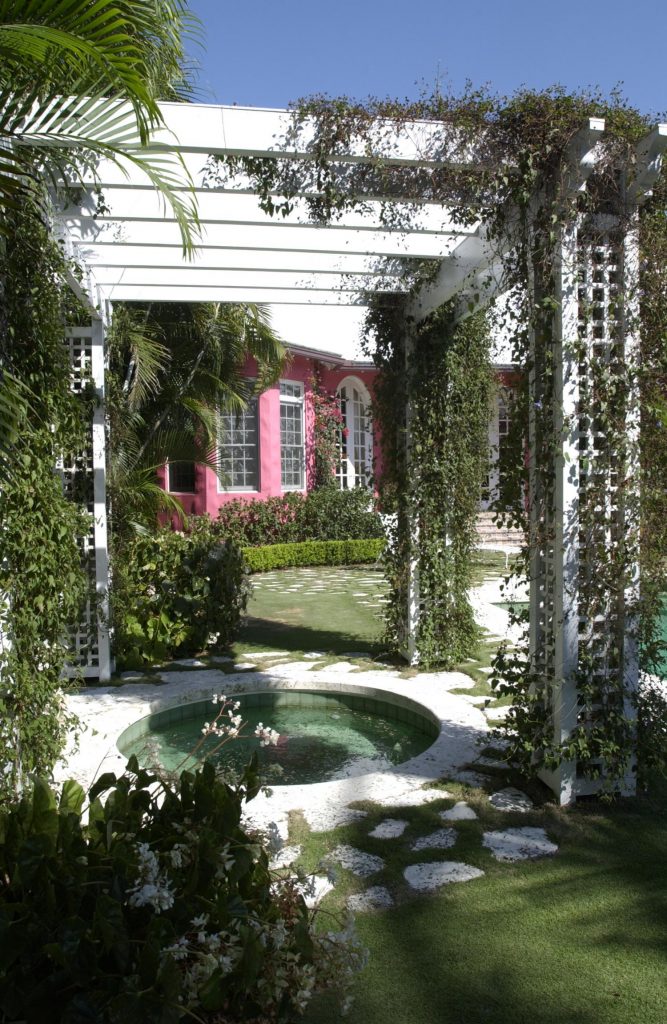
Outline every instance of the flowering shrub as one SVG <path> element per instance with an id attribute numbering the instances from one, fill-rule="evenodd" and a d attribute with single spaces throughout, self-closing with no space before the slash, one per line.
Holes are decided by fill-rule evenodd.
<path id="1" fill-rule="evenodd" d="M 114 648 L 119 666 L 138 668 L 145 664 L 199 651 L 208 646 L 226 648 L 236 636 L 248 599 L 249 585 L 239 548 L 234 543 L 201 529 L 185 536 L 165 528 L 153 536 L 139 536 L 116 550 L 113 562 L 113 622 L 115 633 Z"/>
<path id="2" fill-rule="evenodd" d="M 307 494 L 289 493 L 282 496 L 244 501 L 237 498 L 220 507 L 217 519 L 211 521 L 207 517 L 191 518 L 190 525 L 193 535 L 201 531 L 234 541 L 245 548 L 282 543 L 299 543 L 309 541 L 352 540 L 382 537 L 384 533 L 380 518 L 374 508 L 373 498 L 367 491 L 360 489 L 342 491 L 332 487 L 312 491 Z"/>
<path id="3" fill-rule="evenodd" d="M 88 824 L 83 823 L 84 791 L 76 782 L 66 782 L 59 799 L 42 779 L 0 819 L 0 1018 L 7 1021 L 115 1024 L 178 1024 L 193 1019 L 214 1024 L 248 1021 L 267 1024 L 293 1020 L 318 990 L 347 984 L 366 959 L 350 928 L 319 933 L 305 904 L 298 879 L 271 870 L 264 838 L 245 829 L 241 823 L 242 805 L 259 791 L 255 760 L 234 786 L 219 779 L 209 762 L 173 782 L 142 770 L 133 757 L 120 779 L 109 773 L 100 778 L 88 795 Z"/>

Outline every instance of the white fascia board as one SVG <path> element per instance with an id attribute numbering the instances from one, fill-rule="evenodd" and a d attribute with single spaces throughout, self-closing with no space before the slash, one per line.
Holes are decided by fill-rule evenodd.
<path id="1" fill-rule="evenodd" d="M 207 270 L 192 268 L 112 268 L 100 266 L 95 268 L 95 282 L 105 290 L 115 286 L 152 286 L 159 285 L 193 291 L 193 301 L 196 301 L 196 293 L 203 288 L 221 288 L 276 289 L 294 291 L 321 291 L 362 290 L 369 287 L 384 291 L 401 292 L 406 290 L 405 285 L 400 277 L 387 276 L 382 278 L 337 274 L 303 273 L 295 274 L 290 271 Z"/>
<path id="2" fill-rule="evenodd" d="M 227 154 L 239 156 L 309 158 L 308 146 L 314 137 L 314 122 L 305 123 L 299 137 L 299 148 L 284 148 L 283 139 L 289 134 L 294 122 L 294 115 L 292 111 L 202 104 L 162 103 L 160 107 L 166 126 L 153 133 L 154 142 L 178 152 Z M 336 155 L 339 162 L 367 162 L 369 158 L 380 157 L 392 164 L 414 166 L 469 166 L 475 157 L 455 129 L 440 122 L 416 121 L 404 125 L 399 132 L 391 121 L 378 121 L 370 147 L 365 139 L 356 139 L 347 151 Z"/>
<path id="3" fill-rule="evenodd" d="M 295 201 L 293 211 L 286 217 L 272 217 L 260 209 L 256 196 L 248 194 L 238 195 L 204 189 L 194 192 L 199 220 L 205 223 L 269 224 L 312 225 L 312 219 L 305 201 Z M 129 187 L 108 188 L 104 194 L 104 204 L 109 213 L 100 214 L 97 219 L 161 221 L 170 214 L 164 200 L 154 189 L 146 190 Z M 408 231 L 424 231 L 439 232 L 456 230 L 460 227 L 439 205 L 421 208 L 410 216 Z M 369 203 L 367 211 L 350 211 L 335 222 L 337 227 L 353 227 L 360 230 L 382 230 L 381 203 Z M 91 200 L 82 214 L 91 216 L 96 212 Z M 70 207 L 62 213 L 66 218 L 75 216 L 76 208 Z"/>
<path id="4" fill-rule="evenodd" d="M 199 246 L 202 251 L 221 249 L 256 251 L 313 252 L 337 254 L 353 254 L 438 259 L 446 257 L 466 235 L 445 231 L 428 234 L 365 230 L 337 226 L 291 225 L 278 220 L 264 225 L 220 224 L 203 223 Z M 65 220 L 65 228 L 72 238 L 83 243 L 112 246 L 117 244 L 175 248 L 182 254 L 182 240 L 178 226 L 173 219 L 147 222 L 70 217 Z"/>

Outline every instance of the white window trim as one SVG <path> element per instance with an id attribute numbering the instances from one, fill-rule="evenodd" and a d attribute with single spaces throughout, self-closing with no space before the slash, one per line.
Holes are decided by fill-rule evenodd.
<path id="1" fill-rule="evenodd" d="M 302 438 L 301 453 L 301 464 L 302 486 L 285 486 L 282 481 L 282 439 L 280 435 L 280 409 L 279 413 L 279 438 L 281 481 L 281 493 L 305 493 L 307 489 L 306 458 L 306 433 L 305 410 L 305 385 L 303 381 L 281 378 L 278 385 L 279 397 L 279 407 L 283 403 L 299 406 L 301 411 L 301 434 Z M 300 395 L 283 395 L 280 391 L 280 384 L 296 387 L 300 390 Z"/>

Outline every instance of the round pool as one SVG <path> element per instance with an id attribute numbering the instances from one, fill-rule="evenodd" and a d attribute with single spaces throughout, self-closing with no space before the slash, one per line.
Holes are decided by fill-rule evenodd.
<path id="1" fill-rule="evenodd" d="M 430 746 L 439 735 L 439 726 L 426 710 L 408 699 L 398 703 L 372 696 L 304 690 L 271 690 L 235 695 L 244 723 L 241 737 L 227 742 L 217 753 L 211 753 L 220 742 L 214 737 L 207 737 L 197 752 L 200 760 L 209 756 L 219 765 L 234 771 L 241 770 L 254 752 L 258 754 L 262 779 L 269 784 L 280 785 L 306 784 L 353 777 L 398 765 L 416 756 Z M 143 718 L 126 729 L 118 739 L 118 748 L 125 757 L 135 754 L 144 766 L 158 765 L 170 772 L 194 765 L 191 753 L 200 740 L 203 723 L 212 719 L 216 710 L 211 700 L 174 706 Z M 278 745 L 261 747 L 253 732 L 259 722 L 279 732 Z"/>

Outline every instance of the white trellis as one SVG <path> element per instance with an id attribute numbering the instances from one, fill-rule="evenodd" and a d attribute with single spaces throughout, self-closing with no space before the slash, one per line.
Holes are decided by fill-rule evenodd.
<path id="1" fill-rule="evenodd" d="M 304 195 L 287 218 L 272 218 L 262 212 L 246 180 L 208 188 L 204 166 L 207 155 L 280 156 L 307 161 L 307 131 L 298 146 L 281 144 L 292 123 L 288 112 L 185 104 L 164 104 L 165 128 L 156 141 L 178 156 L 192 177 L 201 220 L 201 242 L 193 259 L 184 259 L 178 225 L 143 174 L 128 164 L 127 178 L 112 163 L 101 166 L 98 179 L 104 201 L 100 207 L 92 184 L 81 205 L 61 210 L 58 221 L 69 253 L 84 267 L 91 301 L 102 310 L 115 301 L 215 301 L 334 305 L 360 305 L 359 289 L 401 292 L 404 283 L 381 268 L 381 256 L 439 258 L 441 271 L 410 303 L 408 317 L 417 322 L 457 295 L 460 319 L 487 302 L 502 288 L 502 246 L 490 242 L 483 224 L 462 225 L 437 203 L 425 203 L 409 230 L 389 228 L 381 221 L 379 204 L 368 203 L 368 213 L 348 213 L 332 226 L 315 226 L 309 220 Z M 578 707 L 575 675 L 582 632 L 596 629 L 596 622 L 582 619 L 588 566 L 581 542 L 578 507 L 587 485 L 582 452 L 586 452 L 595 473 L 596 443 L 593 417 L 584 423 L 579 403 L 584 386 L 572 342 L 584 340 L 595 359 L 600 345 L 609 354 L 619 342 L 611 330 L 609 294 L 615 286 L 623 297 L 623 352 L 612 357 L 630 359 L 637 342 L 633 305 L 637 275 L 636 239 L 632 231 L 619 241 L 613 239 L 614 225 L 610 225 L 607 242 L 587 241 L 584 225 L 573 221 L 559 239 L 557 294 L 559 309 L 553 341 L 558 366 L 552 428 L 559 441 L 551 469 L 553 493 L 545 496 L 542 481 L 532 472 L 531 650 L 535 670 L 549 678 L 555 696 L 553 727 L 557 738 L 566 738 L 576 724 Z M 412 124 L 400 134 L 384 133 L 381 157 L 396 164 L 432 168 L 474 164 L 474 152 L 461 152 L 452 130 L 428 122 Z M 638 146 L 632 180 L 626 180 L 626 202 L 636 204 L 656 179 L 667 139 L 667 126 L 660 125 Z M 574 141 L 568 156 L 568 189 L 581 189 L 595 164 L 597 144 L 604 131 L 604 122 L 591 118 Z M 97 587 L 105 589 L 106 543 L 103 527 L 103 431 L 98 430 L 95 467 Z M 637 658 L 623 599 L 612 611 L 623 649 L 622 667 L 631 686 L 637 677 Z M 420 599 L 417 559 L 412 559 L 406 615 L 406 645 L 413 660 Z M 564 803 L 583 790 L 574 765 L 565 765 L 548 780 Z M 601 317 L 583 328 L 578 315 L 582 288 Z M 607 496 L 619 531 L 628 525 L 626 508 L 614 507 L 614 481 L 607 480 Z M 348 162 L 368 160 L 369 154 L 363 144 L 336 158 Z M 531 383 L 533 404 L 541 400 L 538 350 Z M 628 431 L 633 438 L 639 426 L 632 395 L 628 397 Z M 536 417 L 530 417 L 531 444 L 535 439 Z M 601 283 L 594 275 L 602 265 L 607 278 Z M 547 508 L 548 523 L 537 520 L 541 508 Z M 102 339 L 100 321 L 92 333 Z"/>

